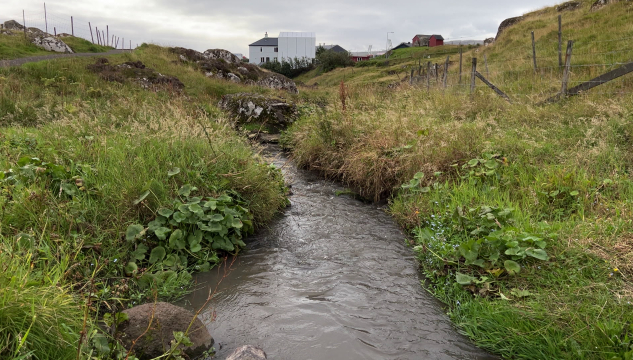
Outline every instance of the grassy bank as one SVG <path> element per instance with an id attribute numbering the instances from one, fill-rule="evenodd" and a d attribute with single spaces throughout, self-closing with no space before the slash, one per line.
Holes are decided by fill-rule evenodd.
<path id="1" fill-rule="evenodd" d="M 510 358 L 541 359 L 609 359 L 630 356 L 633 290 L 631 286 L 633 247 L 631 159 L 633 107 L 631 94 L 615 99 L 587 96 L 544 107 L 521 104 L 510 105 L 485 93 L 471 97 L 405 88 L 395 92 L 379 88 L 349 88 L 344 111 L 337 96 L 332 95 L 331 106 L 304 118 L 285 136 L 299 164 L 347 182 L 366 197 L 377 199 L 391 197 L 391 213 L 413 235 L 411 240 L 429 282 L 425 286 L 448 306 L 453 321 L 481 347 Z"/>
<path id="2" fill-rule="evenodd" d="M 109 82 L 85 68 L 95 59 L 73 58 L 29 64 L 16 68 L 0 69 L 0 238 L 0 333 L 0 357 L 10 359 L 34 357 L 41 359 L 75 359 L 78 353 L 95 356 L 116 356 L 112 343 L 108 348 L 95 326 L 98 318 L 146 301 L 174 299 L 191 287 L 191 273 L 210 269 L 221 261 L 222 257 L 243 247 L 243 240 L 253 229 L 266 223 L 286 202 L 284 185 L 280 172 L 259 159 L 246 141 L 237 135 L 214 106 L 223 93 L 244 91 L 247 87 L 208 78 L 191 68 L 179 64 L 176 56 L 159 47 L 145 45 L 141 50 L 108 58 L 113 65 L 127 61 L 140 61 L 162 73 L 177 77 L 186 85 L 183 93 L 167 88 L 149 92 L 133 81 Z M 193 229 L 199 221 L 214 223 L 199 231 Z M 78 340 L 82 329 L 89 330 L 80 347 Z"/>
<path id="3" fill-rule="evenodd" d="M 0 60 L 7 60 L 33 56 L 50 55 L 56 53 L 43 50 L 25 39 L 22 33 L 14 32 L 10 35 L 0 31 Z M 75 53 L 93 53 L 106 52 L 114 48 L 94 44 L 84 39 L 72 36 L 60 37 Z"/>
<path id="4" fill-rule="evenodd" d="M 382 59 L 351 69 L 338 69 L 324 75 L 306 74 L 303 81 L 329 92 L 329 106 L 314 109 L 291 128 L 284 138 L 299 163 L 345 182 L 367 198 L 390 200 L 390 212 L 411 233 L 410 241 L 427 279 L 423 286 L 445 303 L 452 321 L 479 346 L 507 358 L 536 359 L 630 359 L 632 355 L 633 256 L 633 181 L 631 169 L 633 144 L 633 80 L 629 75 L 577 97 L 546 105 L 536 104 L 560 91 L 561 73 L 557 66 L 557 11 L 551 7 L 527 14 L 521 22 L 507 30 L 492 47 L 464 50 L 464 64 L 470 65 L 472 56 L 479 58 L 479 71 L 508 93 L 513 103 L 506 102 L 480 83 L 470 95 L 468 73 L 460 84 L 454 48 L 412 49 L 386 62 Z M 608 71 L 629 60 L 631 50 L 624 41 L 632 35 L 633 5 L 621 1 L 594 12 L 589 10 L 592 2 L 586 2 L 576 11 L 563 13 L 564 40 L 575 39 L 571 78 L 574 85 Z M 442 70 L 427 83 L 423 68 L 421 82 L 409 87 L 409 73 L 418 70 L 418 60 L 441 64 L 451 55 L 446 88 L 442 87 Z M 532 69 L 530 31 L 536 31 L 539 71 Z M 481 61 L 485 53 L 488 69 Z"/>

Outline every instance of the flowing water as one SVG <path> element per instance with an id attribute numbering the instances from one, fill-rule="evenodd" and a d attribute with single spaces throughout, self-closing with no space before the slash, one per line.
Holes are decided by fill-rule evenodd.
<path id="1" fill-rule="evenodd" d="M 346 196 L 336 196 L 334 191 L 344 189 L 338 184 L 329 182 L 310 172 L 298 170 L 277 152 L 274 163 L 282 165 L 287 181 L 292 184 L 291 205 L 269 227 L 249 239 L 248 248 L 235 259 L 229 271 L 225 267 L 197 275 L 198 287 L 180 304 L 193 310 L 201 307 L 220 279 L 222 281 L 201 317 L 215 340 L 218 358 L 222 359 L 235 348 L 248 343 L 263 348 L 272 359 L 494 359 L 457 333 L 437 301 L 421 287 L 417 264 L 411 249 L 404 245 L 405 236 L 382 207 L 358 201 Z"/>

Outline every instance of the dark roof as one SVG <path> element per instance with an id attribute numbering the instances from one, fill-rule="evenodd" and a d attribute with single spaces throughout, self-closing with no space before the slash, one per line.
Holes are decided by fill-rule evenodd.
<path id="1" fill-rule="evenodd" d="M 441 35 L 433 34 L 435 35 L 431 35 L 433 36 L 438 40 L 444 40 L 444 39 Z"/>
<path id="2" fill-rule="evenodd" d="M 322 45 L 326 50 L 330 50 L 337 53 L 347 52 L 348 51 L 338 45 Z M 318 50 L 318 45 L 317 48 Z"/>
<path id="3" fill-rule="evenodd" d="M 278 38 L 265 37 L 249 45 L 250 46 L 278 46 Z"/>
<path id="4" fill-rule="evenodd" d="M 407 48 L 411 47 L 411 43 L 409 42 L 403 42 L 401 43 L 392 49 L 393 50 L 395 50 L 403 48 Z"/>
<path id="5" fill-rule="evenodd" d="M 420 39 L 426 38 L 430 38 L 432 36 L 430 35 L 426 35 L 418 34 L 414 36 L 417 37 Z"/>

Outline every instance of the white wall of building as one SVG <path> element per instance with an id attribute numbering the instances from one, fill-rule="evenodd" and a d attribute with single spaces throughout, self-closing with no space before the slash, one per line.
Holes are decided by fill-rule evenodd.
<path id="1" fill-rule="evenodd" d="M 263 62 L 266 62 L 266 58 L 269 58 L 269 61 L 273 61 L 278 58 L 278 53 L 274 51 L 277 46 L 249 46 L 249 63 L 253 64 L 258 65 Z"/>
<path id="2" fill-rule="evenodd" d="M 316 38 L 315 33 L 305 32 L 283 32 L 279 34 L 278 41 L 278 47 L 279 51 L 278 56 L 279 62 L 283 59 L 306 58 L 311 59 L 315 59 L 316 43 Z"/>

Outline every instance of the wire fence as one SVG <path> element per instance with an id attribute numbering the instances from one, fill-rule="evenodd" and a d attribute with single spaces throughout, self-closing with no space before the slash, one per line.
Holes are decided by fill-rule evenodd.
<path id="1" fill-rule="evenodd" d="M 23 13 L 16 16 L 12 19 L 2 19 L 1 21 L 14 20 L 28 29 L 33 28 L 38 29 L 48 34 L 61 37 L 70 35 L 84 39 L 94 44 L 106 46 L 118 49 L 132 49 L 138 46 L 129 35 L 119 29 L 112 28 L 107 24 L 92 22 L 88 19 L 71 15 L 57 13 L 46 9 L 45 3 L 41 10 L 23 10 Z"/>

